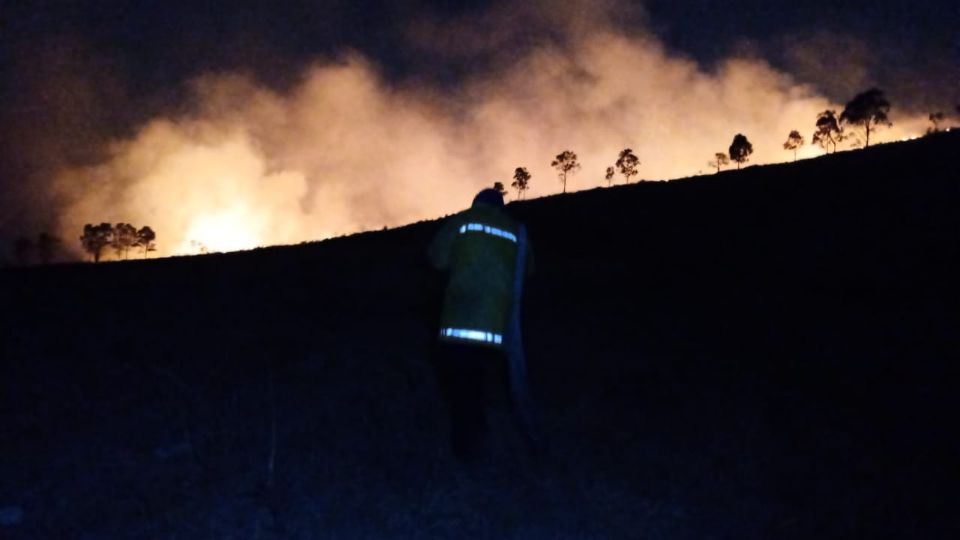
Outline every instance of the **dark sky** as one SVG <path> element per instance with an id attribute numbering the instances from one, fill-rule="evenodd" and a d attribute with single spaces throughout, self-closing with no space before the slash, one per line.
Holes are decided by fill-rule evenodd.
<path id="1" fill-rule="evenodd" d="M 660 22 L 661 36 L 680 48 L 689 50 L 699 57 L 710 54 L 711 47 L 725 45 L 743 38 L 762 40 L 779 35 L 797 34 L 801 35 L 821 31 L 852 35 L 881 42 L 896 42 L 905 48 L 953 48 L 953 53 L 957 54 L 960 11 L 958 3 L 945 0 L 910 1 L 845 0 L 841 2 L 766 2 L 750 0 L 729 0 L 722 2 L 711 0 L 686 0 L 682 2 L 672 2 L 668 0 L 652 0 L 646 3 L 653 19 Z"/>
<path id="2" fill-rule="evenodd" d="M 3 41 L 4 94 L 16 93 L 15 75 L 19 64 L 55 39 L 79 40 L 91 53 L 110 60 L 134 92 L 148 92 L 208 70 L 249 68 L 271 83 L 283 84 L 292 66 L 351 47 L 377 60 L 388 75 L 399 78 L 413 74 L 442 77 L 449 75 L 449 67 L 430 62 L 430 54 L 411 46 L 406 34 L 411 24 L 426 17 L 433 20 L 479 19 L 497 3 L 486 1 L 372 0 L 312 0 L 203 2 L 194 0 L 135 1 L 3 0 L 0 6 Z M 706 63 L 746 47 L 755 47 L 776 62 L 778 39 L 828 34 L 868 40 L 878 51 L 893 56 L 892 48 L 907 56 L 902 62 L 926 62 L 932 55 L 960 62 L 960 2 L 948 0 L 901 1 L 781 2 L 754 0 L 650 0 L 632 3 L 644 7 L 646 12 L 622 10 L 625 17 L 614 16 L 615 23 L 628 27 L 646 17 L 648 27 L 672 48 Z M 550 39 L 550 29 L 521 21 L 536 38 Z M 542 2 L 550 9 L 562 9 L 568 2 Z"/>
<path id="3" fill-rule="evenodd" d="M 285 0 L 281 2 L 173 0 L 0 0 L 0 194 L 5 200 L 0 236 L 9 236 L 9 223 L 28 213 L 21 209 L 36 205 L 43 182 L 27 183 L 32 179 L 51 176 L 59 165 L 97 161 L 106 141 L 129 134 L 149 118 L 185 107 L 184 82 L 204 73 L 241 72 L 252 74 L 260 83 L 281 91 L 295 84 L 307 63 L 329 61 L 345 50 L 355 50 L 372 60 L 388 83 L 421 84 L 443 89 L 507 61 L 541 42 L 563 43 L 570 33 L 588 28 L 574 26 L 578 19 L 602 18 L 601 26 L 629 33 L 652 34 L 674 55 L 690 57 L 709 71 L 716 62 L 737 55 L 764 59 L 841 103 L 868 86 L 881 86 L 898 105 L 916 110 L 951 110 L 960 99 L 960 3 L 955 0 L 808 2 L 779 2 L 755 0 L 647 0 L 639 3 L 626 0 L 532 0 L 524 2 L 413 0 Z M 445 45 L 422 37 L 427 27 L 431 36 L 448 30 Z"/>

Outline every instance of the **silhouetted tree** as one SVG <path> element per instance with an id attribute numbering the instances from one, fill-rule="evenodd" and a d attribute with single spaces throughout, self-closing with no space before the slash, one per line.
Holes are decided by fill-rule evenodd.
<path id="1" fill-rule="evenodd" d="M 605 179 L 608 183 L 608 187 L 612 184 L 612 180 L 615 174 L 615 170 L 614 167 L 610 166 L 611 167 L 607 167 L 605 174 Z"/>
<path id="2" fill-rule="evenodd" d="M 736 134 L 729 148 L 729 155 L 730 159 L 738 164 L 737 168 L 740 169 L 741 164 L 748 161 L 749 155 L 753 154 L 753 149 L 752 145 L 745 136 L 741 134 Z"/>
<path id="3" fill-rule="evenodd" d="M 717 175 L 720 171 L 722 166 L 728 164 L 729 160 L 727 154 L 721 152 L 717 152 L 713 161 L 708 162 L 708 166 L 715 168 L 717 169 Z"/>
<path id="4" fill-rule="evenodd" d="M 936 133 L 940 131 L 940 123 L 944 121 L 946 117 L 943 112 L 935 112 L 929 114 L 929 120 L 933 125 L 927 129 L 927 133 Z"/>
<path id="5" fill-rule="evenodd" d="M 23 236 L 15 238 L 14 245 L 14 258 L 17 264 L 24 266 L 31 263 L 36 246 L 30 238 Z"/>
<path id="6" fill-rule="evenodd" d="M 796 159 L 797 149 L 803 146 L 805 141 L 802 135 L 796 130 L 794 130 L 789 133 L 787 140 L 783 145 L 784 150 L 792 150 L 794 154 L 794 162 Z"/>
<path id="7" fill-rule="evenodd" d="M 89 224 L 84 225 L 83 235 L 80 238 L 81 243 L 84 250 L 92 255 L 95 262 L 99 262 L 103 249 L 113 243 L 114 233 L 114 229 L 110 223 L 102 223 L 96 226 Z"/>
<path id="8" fill-rule="evenodd" d="M 837 143 L 844 139 L 844 135 L 841 127 L 836 117 L 836 112 L 833 110 L 826 110 L 818 114 L 816 122 L 816 130 L 812 137 L 812 144 L 817 144 L 824 149 L 826 153 L 830 153 L 830 147 L 835 152 Z"/>
<path id="9" fill-rule="evenodd" d="M 155 232 L 148 226 L 145 226 L 137 231 L 137 245 L 143 248 L 144 252 L 144 257 L 146 257 L 148 252 L 156 250 L 155 242 L 156 236 Z"/>
<path id="10" fill-rule="evenodd" d="M 518 195 L 518 199 L 522 199 L 525 192 L 529 187 L 529 182 L 532 177 L 525 167 L 516 167 L 513 177 L 514 181 L 512 182 L 511 186 L 517 189 Z"/>
<path id="11" fill-rule="evenodd" d="M 621 151 L 615 164 L 620 173 L 625 177 L 625 183 L 629 184 L 630 177 L 638 174 L 637 168 L 640 164 L 638 157 L 634 154 L 630 148 L 626 148 Z"/>
<path id="12" fill-rule="evenodd" d="M 47 264 L 52 261 L 61 243 L 60 239 L 46 232 L 41 232 L 38 236 L 36 245 L 37 247 L 37 252 L 40 263 Z"/>
<path id="13" fill-rule="evenodd" d="M 887 116 L 891 106 L 884 96 L 881 90 L 873 88 L 854 97 L 846 106 L 840 117 L 841 124 L 849 124 L 863 128 L 865 135 L 865 141 L 864 148 L 869 147 L 871 132 L 882 126 L 891 127 L 892 123 Z"/>
<path id="14" fill-rule="evenodd" d="M 577 160 L 577 156 L 573 151 L 566 150 L 556 156 L 554 160 L 551 162 L 551 166 L 557 169 L 559 178 L 563 185 L 563 191 L 565 194 L 566 188 L 567 176 L 580 168 L 580 165 Z"/>
<path id="15" fill-rule="evenodd" d="M 18 265 L 41 264 L 48 264 L 54 260 L 57 250 L 61 243 L 60 239 L 46 232 L 40 232 L 35 240 L 25 236 L 18 237 L 13 244 L 15 261 Z"/>
<path id="16" fill-rule="evenodd" d="M 502 182 L 496 181 L 498 182 L 494 182 L 494 184 L 493 189 L 499 192 L 501 195 L 506 196 L 507 192 Z"/>
<path id="17" fill-rule="evenodd" d="M 118 257 L 128 258 L 129 250 L 138 243 L 137 229 L 133 225 L 126 223 L 118 223 L 114 228 L 113 238 L 111 244 L 112 248 L 117 252 Z"/>

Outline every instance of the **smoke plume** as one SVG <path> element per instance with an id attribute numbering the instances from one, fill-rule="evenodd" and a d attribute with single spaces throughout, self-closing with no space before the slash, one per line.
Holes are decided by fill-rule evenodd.
<path id="1" fill-rule="evenodd" d="M 56 175 L 52 192 L 58 207 L 58 231 L 70 247 L 85 223 L 128 222 L 157 230 L 159 255 L 243 249 L 312 240 L 442 216 L 464 208 L 477 190 L 499 181 L 509 187 L 514 168 L 524 166 L 533 174 L 528 198 L 558 193 L 562 187 L 549 162 L 562 150 L 576 151 L 583 168 L 568 180 L 567 191 L 605 186 L 604 173 L 623 148 L 631 147 L 640 158 L 639 179 L 662 180 L 712 172 L 706 163 L 718 152 L 726 152 L 735 134 L 744 133 L 755 147 L 749 165 L 793 160 L 782 147 L 790 130 L 799 130 L 807 140 L 798 157 L 812 157 L 824 153 L 809 144 L 817 112 L 844 107 L 755 56 L 733 57 L 709 67 L 668 51 L 650 31 L 626 29 L 612 22 L 613 8 L 594 18 L 549 19 L 549 37 L 517 41 L 522 32 L 495 33 L 488 48 L 483 35 L 465 33 L 453 55 L 482 57 L 483 71 L 443 86 L 419 80 L 388 80 L 373 61 L 354 51 L 303 68 L 296 83 L 280 91 L 259 83 L 253 75 L 237 73 L 206 74 L 192 80 L 178 112 L 159 115 L 142 124 L 133 134 L 100 147 L 102 158 L 96 163 L 63 168 Z M 410 40 L 418 47 L 455 42 L 457 26 L 425 22 L 410 28 Z M 926 118 L 898 116 L 893 109 L 894 127 L 877 132 L 878 143 L 918 135 L 926 128 Z M 543 9 L 508 14 L 531 25 Z M 797 53 L 795 60 L 810 68 L 816 58 Z M 494 13 L 487 23 L 493 29 L 507 15 Z"/>

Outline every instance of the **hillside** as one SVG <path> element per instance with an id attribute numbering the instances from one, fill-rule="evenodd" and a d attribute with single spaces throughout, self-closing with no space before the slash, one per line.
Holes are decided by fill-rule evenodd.
<path id="1" fill-rule="evenodd" d="M 537 264 L 523 307 L 530 376 L 551 450 L 542 457 L 524 451 L 501 399 L 493 409 L 493 428 L 501 434 L 483 463 L 465 468 L 447 450 L 447 421 L 431 358 L 440 288 L 423 252 L 439 221 L 311 244 L 211 256 L 0 270 L 0 538 L 79 538 L 951 538 L 960 533 L 949 488 L 956 486 L 958 384 L 960 240 L 960 132 L 788 164 L 763 166 L 666 183 L 647 183 L 550 197 L 509 205 L 530 230 Z"/>

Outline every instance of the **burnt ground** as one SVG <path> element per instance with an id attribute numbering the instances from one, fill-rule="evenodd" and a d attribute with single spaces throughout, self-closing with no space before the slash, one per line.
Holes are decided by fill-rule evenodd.
<path id="1" fill-rule="evenodd" d="M 312 244 L 221 255 L 0 271 L 0 515 L 0 538 L 103 538 L 957 538 L 960 530 L 956 504 L 960 256 L 960 136 L 946 134 L 784 165 L 765 166 L 666 183 L 650 183 L 557 196 L 509 205 L 531 230 L 537 265 L 523 306 L 530 378 L 550 445 L 545 455 L 528 453 L 500 394 L 490 404 L 494 436 L 483 461 L 463 466 L 447 450 L 448 423 L 432 359 L 439 286 L 423 255 L 437 221 Z"/>

